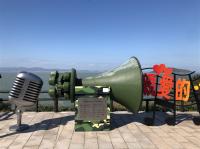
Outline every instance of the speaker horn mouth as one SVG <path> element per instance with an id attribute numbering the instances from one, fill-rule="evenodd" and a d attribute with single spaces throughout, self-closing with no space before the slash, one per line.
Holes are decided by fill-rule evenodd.
<path id="1" fill-rule="evenodd" d="M 123 105 L 127 108 L 133 113 L 137 113 L 139 109 L 142 102 L 143 94 L 143 78 L 141 66 L 138 59 L 135 57 L 131 57 L 131 58 L 120 66 L 112 70 L 113 71 L 106 72 L 102 74 L 95 77 L 90 77 L 83 80 L 82 79 L 82 84 L 86 86 L 110 86 L 111 88 L 111 98 L 116 101 Z"/>

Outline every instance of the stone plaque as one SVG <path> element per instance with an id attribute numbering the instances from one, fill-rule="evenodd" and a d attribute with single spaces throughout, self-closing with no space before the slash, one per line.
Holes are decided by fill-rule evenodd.
<path id="1" fill-rule="evenodd" d="M 103 120 L 107 118 L 107 103 L 105 98 L 79 98 L 78 101 L 78 109 L 77 118 L 76 118 L 77 120 L 94 121 Z"/>

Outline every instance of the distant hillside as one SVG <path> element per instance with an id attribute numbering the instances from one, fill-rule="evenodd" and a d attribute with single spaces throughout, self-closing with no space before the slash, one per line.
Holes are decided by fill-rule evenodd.
<path id="1" fill-rule="evenodd" d="M 12 72 L 27 71 L 51 71 L 54 69 L 46 69 L 38 67 L 27 68 L 25 67 L 0 67 L 0 71 L 3 72 Z"/>
<path id="2" fill-rule="evenodd" d="M 0 73 L 3 72 L 18 72 L 22 71 L 37 72 L 49 72 L 57 70 L 57 71 L 62 72 L 69 71 L 72 69 L 60 69 L 52 68 L 50 69 L 38 67 L 33 67 L 29 68 L 25 67 L 0 67 Z M 186 74 L 191 72 L 190 70 L 175 68 L 173 68 L 173 72 L 179 74 Z M 77 73 L 84 73 L 82 74 L 87 73 L 85 74 L 90 73 L 95 73 L 95 74 L 104 72 L 105 71 L 85 70 L 77 70 Z"/>
<path id="3" fill-rule="evenodd" d="M 0 67 L 0 72 L 18 72 L 22 71 L 37 72 L 49 72 L 54 71 L 56 70 L 61 72 L 65 71 L 69 71 L 72 69 L 56 69 L 52 68 L 50 69 L 38 67 L 33 67 L 29 68 L 25 67 Z M 82 73 L 98 73 L 101 71 L 97 71 L 83 70 L 77 70 L 77 72 Z"/>

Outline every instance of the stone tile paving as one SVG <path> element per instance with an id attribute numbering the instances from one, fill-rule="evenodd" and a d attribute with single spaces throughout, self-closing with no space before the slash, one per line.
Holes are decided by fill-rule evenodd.
<path id="1" fill-rule="evenodd" d="M 26 131 L 22 133 L 17 133 L 9 132 L 9 126 L 10 126 L 16 123 L 16 115 L 11 113 L 0 113 L 0 149 L 54 149 L 52 148 L 61 149 L 159 149 L 174 149 L 178 148 L 183 149 L 200 149 L 200 126 L 194 124 L 192 120 L 192 115 L 198 115 L 198 113 L 177 113 L 182 117 L 176 121 L 179 122 L 176 126 L 171 126 L 165 123 L 165 119 L 169 114 L 158 112 L 157 111 L 155 125 L 153 126 L 149 126 L 145 125 L 144 120 L 145 117 L 150 117 L 152 113 L 141 112 L 137 114 L 132 114 L 128 112 L 116 112 L 112 113 L 112 124 L 111 131 L 87 132 L 74 132 L 74 112 L 61 112 L 57 113 L 51 112 L 24 112 L 22 119 L 23 123 L 29 124 L 30 128 Z M 180 119 L 186 118 L 184 121 Z"/>

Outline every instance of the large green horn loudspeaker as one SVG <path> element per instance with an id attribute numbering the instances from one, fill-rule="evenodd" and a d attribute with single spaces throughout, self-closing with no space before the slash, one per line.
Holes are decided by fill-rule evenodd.
<path id="1" fill-rule="evenodd" d="M 143 92 L 142 89 L 143 89 L 142 72 L 140 64 L 137 58 L 132 56 L 129 60 L 117 68 L 111 71 L 107 72 L 104 73 L 95 77 L 89 77 L 81 81 L 84 86 L 110 86 L 111 88 L 111 98 L 124 106 L 134 113 L 138 112 L 140 105 L 141 105 Z"/>

